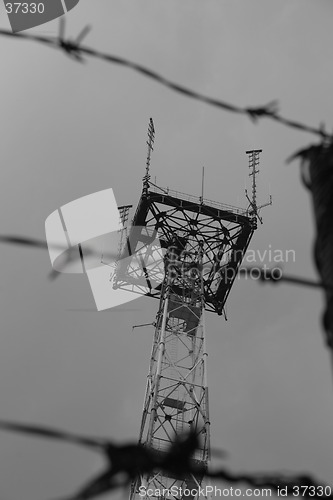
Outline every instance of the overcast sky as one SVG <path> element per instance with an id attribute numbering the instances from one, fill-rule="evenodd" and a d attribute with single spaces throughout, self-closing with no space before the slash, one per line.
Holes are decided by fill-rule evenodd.
<path id="1" fill-rule="evenodd" d="M 119 204 L 138 204 L 145 167 L 148 118 L 153 117 L 157 134 L 151 172 L 158 184 L 199 196 L 201 187 L 201 168 L 205 166 L 205 196 L 209 199 L 245 207 L 244 182 L 249 186 L 246 149 L 263 148 L 258 185 L 260 202 L 267 202 L 270 184 L 274 204 L 261 212 L 264 220 L 251 241 L 251 250 L 294 250 L 296 257 L 283 265 L 287 273 L 315 278 L 312 256 L 313 226 L 310 199 L 300 182 L 298 164 L 285 165 L 286 158 L 298 149 L 318 141 L 315 137 L 264 119 L 255 125 L 244 116 L 231 114 L 184 97 L 126 68 L 91 59 L 80 65 L 60 52 L 30 42 L 1 38 L 0 129 L 1 137 L 0 232 L 44 238 L 44 222 L 50 213 L 69 201 L 111 186 Z M 332 3 L 328 0 L 139 0 L 82 0 L 66 17 L 67 34 L 74 38 L 87 23 L 94 28 L 83 43 L 142 64 L 179 83 L 206 94 L 238 105 L 257 106 L 278 98 L 282 114 L 317 127 L 321 121 L 332 127 Z M 120 442 L 138 437 L 153 328 L 131 330 L 134 325 L 154 321 L 158 302 L 143 297 L 114 311 L 96 312 L 88 281 L 83 276 L 66 275 L 51 283 L 47 278 L 51 265 L 46 251 L 2 246 L 0 270 L 1 305 L 0 388 L 0 418 L 53 426 L 89 435 L 107 436 Z M 274 471 L 311 472 L 324 482 L 332 480 L 333 400 L 331 367 L 319 321 L 324 301 L 319 291 L 280 284 L 275 286 L 242 280 L 235 283 L 227 304 L 228 321 L 209 313 L 207 320 L 208 365 L 212 443 L 230 453 L 225 465 L 233 471 Z M 67 445 L 0 433 L 0 500 L 42 500 L 70 494 L 102 464 L 93 453 Z M 31 31 L 57 35 L 58 20 Z M 10 29 L 3 4 L 0 4 L 0 27 Z"/>

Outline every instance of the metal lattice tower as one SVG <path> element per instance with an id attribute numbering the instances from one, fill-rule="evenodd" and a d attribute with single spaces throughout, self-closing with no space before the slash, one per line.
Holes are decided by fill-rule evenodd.
<path id="1" fill-rule="evenodd" d="M 200 470 L 206 469 L 210 458 L 210 427 L 207 379 L 207 354 L 205 340 L 205 312 L 210 311 L 220 315 L 224 314 L 224 306 L 253 233 L 257 226 L 257 215 L 247 211 L 196 197 L 157 187 L 150 182 L 148 166 L 144 180 L 143 190 L 130 230 L 131 248 L 127 245 L 119 262 L 114 287 L 133 290 L 141 286 L 150 289 L 147 295 L 159 299 L 159 307 L 154 325 L 155 329 L 140 431 L 139 442 L 162 454 L 166 452 L 176 437 L 192 429 L 199 436 L 200 446 L 192 459 L 202 466 Z M 157 469 L 153 474 L 138 478 L 131 486 L 130 500 L 142 498 L 139 494 L 139 487 L 143 486 L 154 491 L 171 490 L 172 486 L 192 491 L 193 495 L 185 498 L 198 499 L 198 487 L 203 485 L 203 477 L 190 475 L 180 478 L 167 476 Z M 163 279 L 154 283 L 154 270 L 149 273 L 143 264 L 134 272 L 128 256 L 140 253 L 142 262 L 147 262 L 152 253 L 148 245 L 157 239 L 164 250 Z M 171 495 L 152 495 L 152 498 L 176 498 Z"/>
<path id="2" fill-rule="evenodd" d="M 209 458 L 209 429 L 208 396 L 206 365 L 206 354 L 203 319 L 204 304 L 202 290 L 202 280 L 196 276 L 191 276 L 191 264 L 199 262 L 196 255 L 194 261 L 189 254 L 182 264 L 184 276 L 179 273 L 179 263 L 177 249 L 175 246 L 168 254 L 166 261 L 166 278 L 162 287 L 159 311 L 158 311 L 142 419 L 139 441 L 164 454 L 176 435 L 182 434 L 193 427 L 201 437 L 201 445 L 193 459 L 206 465 Z M 171 490 L 172 486 L 193 489 L 201 484 L 202 477 L 189 476 L 180 480 L 175 477 L 167 477 L 157 470 L 152 476 L 141 478 L 132 485 L 131 498 L 135 498 L 137 489 L 141 484 L 156 491 L 163 488 Z"/>

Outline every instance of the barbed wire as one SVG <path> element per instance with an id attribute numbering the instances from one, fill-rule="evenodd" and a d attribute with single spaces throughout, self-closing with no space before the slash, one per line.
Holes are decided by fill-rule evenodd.
<path id="1" fill-rule="evenodd" d="M 192 460 L 193 455 L 200 445 L 199 438 L 194 431 L 178 436 L 166 452 L 160 452 L 149 447 L 133 443 L 122 445 L 116 444 L 107 439 L 82 436 L 50 428 L 16 423 L 9 421 L 0 421 L 0 430 L 26 434 L 35 437 L 47 438 L 79 445 L 102 453 L 107 463 L 107 467 L 101 473 L 94 477 L 87 483 L 75 495 L 60 500 L 89 500 L 118 488 L 126 487 L 141 475 L 153 473 L 157 469 L 175 479 L 183 479 L 192 475 L 199 477 L 205 476 L 230 483 L 245 483 L 254 488 L 270 488 L 277 494 L 281 488 L 287 488 L 288 495 L 293 496 L 295 492 L 293 488 L 302 488 L 303 498 L 322 498 L 319 488 L 328 487 L 330 492 L 325 498 L 333 498 L 332 488 L 323 482 L 319 482 L 311 474 L 303 474 L 289 475 L 277 473 L 233 473 L 224 468 L 215 471 L 207 470 L 205 465 Z M 318 495 L 315 494 L 318 488 Z"/>
<path id="2" fill-rule="evenodd" d="M 313 145 L 297 152 L 289 158 L 289 162 L 295 159 L 301 160 L 301 171 L 303 184 L 310 192 L 312 200 L 315 221 L 316 233 L 314 249 L 314 258 L 315 264 L 325 289 L 326 307 L 322 320 L 323 326 L 326 333 L 326 341 L 328 346 L 333 350 L 333 290 L 331 285 L 333 282 L 333 145 L 332 141 L 328 142 L 323 141 L 322 143 Z"/>
<path id="3" fill-rule="evenodd" d="M 48 243 L 45 240 L 22 236 L 14 235 L 0 235 L 0 244 L 9 244 L 11 245 L 27 247 L 45 250 L 60 250 L 67 253 L 62 263 L 58 265 L 58 270 L 54 269 L 49 273 L 49 279 L 53 280 L 61 275 L 63 269 L 69 264 L 76 261 L 78 257 L 79 245 L 75 245 L 72 247 L 68 247 L 60 244 Z M 94 249 L 89 247 L 89 245 L 85 245 L 84 250 L 85 257 L 93 256 L 97 257 L 101 257 L 101 253 L 99 253 Z M 118 258 L 118 253 L 112 252 L 104 252 L 103 255 L 104 259 L 109 260 L 114 260 Z"/>
<path id="4" fill-rule="evenodd" d="M 310 279 L 297 276 L 293 276 L 288 274 L 284 274 L 283 270 L 279 267 L 272 268 L 242 267 L 238 271 L 240 276 L 262 282 L 269 282 L 275 284 L 283 282 L 308 287 L 333 291 L 333 285 L 322 282 L 315 281 Z M 15 235 L 0 235 L 0 244 L 9 244 L 46 250 L 48 249 L 48 245 L 45 240 L 28 237 Z M 96 251 L 85 248 L 85 254 L 90 255 L 99 255 Z M 53 245 L 54 248 L 65 250 L 68 249 L 62 245 Z M 116 258 L 118 254 L 110 253 L 105 255 L 110 258 Z M 72 257 L 71 253 L 68 255 L 68 262 Z M 61 272 L 55 271 L 57 276 L 61 274 Z"/>
<path id="5" fill-rule="evenodd" d="M 224 110 L 229 112 L 246 115 L 254 122 L 261 118 L 268 118 L 289 127 L 313 134 L 318 135 L 323 139 L 333 139 L 332 134 L 328 134 L 325 130 L 325 126 L 322 123 L 318 128 L 307 125 L 295 120 L 289 119 L 281 116 L 278 112 L 278 100 L 273 100 L 266 104 L 254 107 L 242 107 L 211 97 L 205 95 L 201 93 L 174 82 L 158 73 L 142 65 L 124 58 L 110 54 L 85 46 L 81 45 L 82 40 L 90 29 L 89 25 L 85 27 L 74 41 L 69 39 L 64 39 L 64 21 L 61 20 L 59 38 L 41 36 L 36 34 L 14 33 L 5 29 L 0 29 L 0 36 L 5 36 L 23 40 L 27 40 L 34 41 L 65 52 L 69 56 L 80 62 L 84 61 L 83 56 L 88 56 L 102 60 L 114 64 L 125 66 L 145 76 L 174 91 L 201 102 Z"/>
<path id="6" fill-rule="evenodd" d="M 308 287 L 314 288 L 318 288 L 333 291 L 333 285 L 327 283 L 315 281 L 310 279 L 301 277 L 284 274 L 281 268 L 277 267 L 272 269 L 266 268 L 246 267 L 248 268 L 240 268 L 239 271 L 240 276 L 247 277 L 262 282 L 269 282 L 275 284 L 282 282 Z"/>

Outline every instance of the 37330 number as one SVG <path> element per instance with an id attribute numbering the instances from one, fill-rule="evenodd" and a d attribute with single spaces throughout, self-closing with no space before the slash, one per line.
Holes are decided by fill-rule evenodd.
<path id="1" fill-rule="evenodd" d="M 12 2 L 8 2 L 5 4 L 6 12 L 9 14 L 14 14 L 19 13 L 26 14 L 30 13 L 31 14 L 43 14 L 45 10 L 45 5 L 42 3 L 28 3 Z"/>

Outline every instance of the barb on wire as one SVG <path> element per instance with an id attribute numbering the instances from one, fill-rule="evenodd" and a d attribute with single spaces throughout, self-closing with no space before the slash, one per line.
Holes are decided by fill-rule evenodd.
<path id="1" fill-rule="evenodd" d="M 249 267 L 245 268 L 241 268 L 239 271 L 239 275 L 246 277 L 249 277 L 255 280 L 259 280 L 262 282 L 268 282 L 273 283 L 284 282 L 297 285 L 310 287 L 333 291 L 333 285 L 327 284 L 328 283 L 314 281 L 310 279 L 289 275 L 284 274 L 281 268 L 276 267 L 272 269 L 264 268 Z"/>
<path id="2" fill-rule="evenodd" d="M 64 40 L 64 27 L 62 23 L 60 31 L 59 39 L 23 33 L 12 33 L 10 30 L 0 29 L 0 35 L 12 37 L 23 40 L 29 40 L 44 44 L 63 51 L 77 60 L 82 61 L 82 56 L 85 55 L 103 60 L 109 63 L 125 66 L 175 91 L 191 98 L 230 112 L 247 115 L 252 121 L 256 121 L 260 118 L 268 118 L 289 127 L 318 135 L 323 139 L 332 138 L 332 135 L 327 134 L 322 124 L 318 128 L 306 125 L 297 121 L 285 118 L 278 114 L 277 101 L 274 100 L 265 105 L 254 107 L 243 107 L 228 103 L 224 101 L 210 97 L 178 84 L 150 69 L 144 66 L 121 57 L 116 56 L 83 46 L 80 43 L 89 30 L 89 27 L 84 28 L 75 41 Z"/>
<path id="3" fill-rule="evenodd" d="M 80 62 L 84 62 L 81 53 L 80 44 L 85 37 L 92 28 L 88 25 L 82 30 L 74 41 L 68 40 L 65 39 L 65 18 L 61 17 L 60 16 L 59 32 L 58 43 L 60 48 L 62 48 L 67 54 L 75 59 Z"/>
<path id="4" fill-rule="evenodd" d="M 315 489 L 325 483 L 316 481 L 310 474 L 302 474 L 291 476 L 268 473 L 239 473 L 235 474 L 225 469 L 214 471 L 207 470 L 205 466 L 192 460 L 193 455 L 199 447 L 199 440 L 197 435 L 193 432 L 179 436 L 165 453 L 158 453 L 154 449 L 138 444 L 117 445 L 106 439 L 84 437 L 70 433 L 42 427 L 15 423 L 7 421 L 0 421 L 0 429 L 4 430 L 26 434 L 36 437 L 55 439 L 80 445 L 102 452 L 107 462 L 107 466 L 102 473 L 95 477 L 87 483 L 75 494 L 65 500 L 89 500 L 120 487 L 124 487 L 140 475 L 153 473 L 154 470 L 158 469 L 175 478 L 181 479 L 190 475 L 205 475 L 211 478 L 222 480 L 231 483 L 245 483 L 254 487 L 271 488 L 275 493 L 286 486 L 289 495 L 293 495 L 295 487 L 308 487 L 302 496 L 310 499 L 317 498 Z M 325 496 L 333 499 L 333 494 Z"/>
<path id="5" fill-rule="evenodd" d="M 247 112 L 253 122 L 257 122 L 258 118 L 265 116 L 277 116 L 278 110 L 278 102 L 277 100 L 273 100 L 266 105 L 261 107 L 255 108 L 247 108 Z"/>
<path id="6" fill-rule="evenodd" d="M 48 245 L 46 241 L 38 239 L 27 237 L 18 236 L 12 235 L 0 235 L 0 243 L 16 245 L 21 246 L 46 250 L 48 249 Z M 64 261 L 62 266 L 63 268 L 73 260 L 75 260 L 77 256 L 76 253 L 76 247 L 72 247 L 71 251 L 67 251 L 66 259 Z M 53 268 L 49 275 L 49 280 L 53 281 L 62 274 Z M 64 251 L 69 249 L 61 245 L 55 244 L 57 245 L 50 245 L 50 247 L 54 249 L 58 249 Z M 88 248 L 85 255 L 91 255 L 93 252 Z"/>

